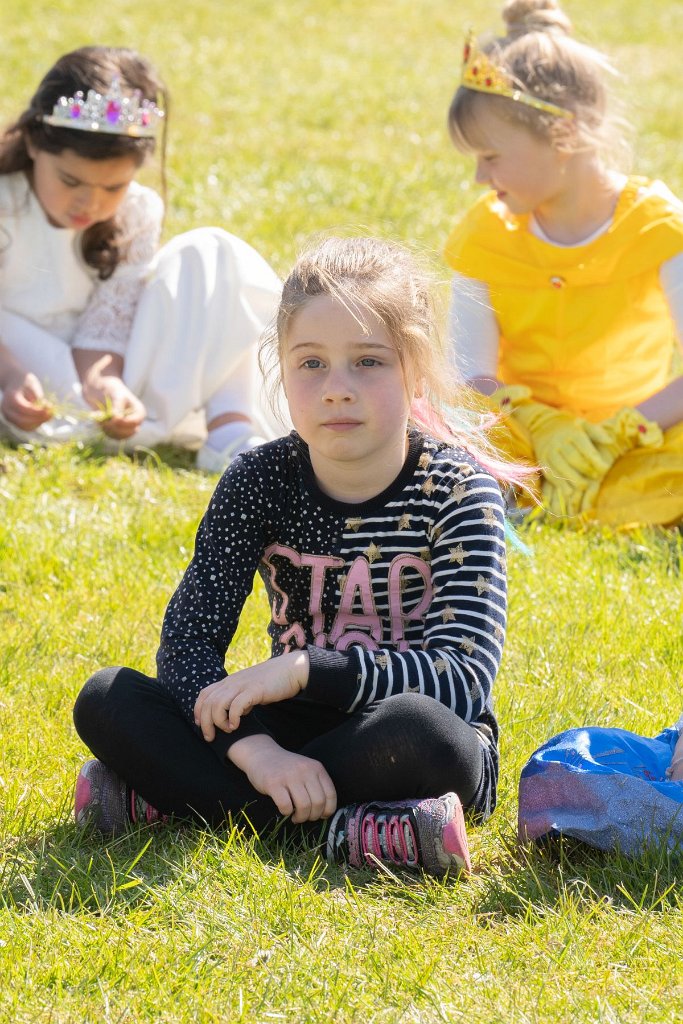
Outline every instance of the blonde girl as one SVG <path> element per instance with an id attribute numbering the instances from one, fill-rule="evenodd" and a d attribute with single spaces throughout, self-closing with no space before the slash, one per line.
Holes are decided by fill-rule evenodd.
<path id="1" fill-rule="evenodd" d="M 157 252 L 164 207 L 157 193 L 134 180 L 165 130 L 164 87 L 156 71 L 144 57 L 128 49 L 88 46 L 62 56 L 40 82 L 26 109 L 0 138 L 0 428 L 13 439 L 47 443 L 75 438 L 95 439 L 100 431 L 131 446 L 206 440 L 197 457 L 202 469 L 222 469 L 234 453 L 274 433 L 264 421 L 256 375 L 256 341 L 263 326 L 274 313 L 280 288 L 274 272 L 245 242 L 219 229 L 199 229 L 180 236 Z"/>
<path id="2" fill-rule="evenodd" d="M 466 48 L 461 84 L 452 100 L 448 120 L 453 143 L 476 160 L 476 181 L 488 190 L 453 230 L 446 247 L 446 258 L 453 271 L 452 332 L 458 339 L 454 355 L 463 374 L 505 417 L 500 440 L 510 453 L 541 465 L 544 501 L 553 514 L 580 513 L 609 524 L 676 523 L 683 517 L 683 379 L 673 369 L 683 336 L 683 207 L 662 182 L 626 175 L 613 161 L 624 160 L 623 132 L 611 111 L 607 84 L 613 73 L 602 54 L 570 37 L 570 22 L 555 0 L 511 0 L 502 8 L 507 34 L 482 45 L 471 39 Z"/>
<path id="3" fill-rule="evenodd" d="M 256 829 L 271 828 L 283 815 L 302 832 L 323 837 L 327 857 L 359 867 L 385 861 L 441 875 L 470 866 L 462 809 L 481 822 L 495 808 L 499 735 L 491 697 L 504 639 L 506 596 L 503 507 L 498 483 L 482 464 L 475 441 L 454 435 L 444 424 L 438 395 L 452 392 L 438 353 L 429 281 L 401 247 L 367 238 L 330 239 L 302 256 L 285 283 L 275 329 L 264 337 L 263 358 L 283 384 L 295 431 L 237 458 L 223 475 L 198 530 L 194 556 L 165 614 L 155 680 L 125 668 L 103 670 L 88 681 L 75 706 L 76 729 L 96 757 L 81 770 L 76 789 L 76 818 L 115 833 L 131 822 L 167 815 L 217 824 L 244 811 Z M 271 658 L 226 675 L 224 660 L 256 572 L 262 577 L 270 604 Z M 439 438 L 419 428 L 427 418 L 443 433 Z"/>

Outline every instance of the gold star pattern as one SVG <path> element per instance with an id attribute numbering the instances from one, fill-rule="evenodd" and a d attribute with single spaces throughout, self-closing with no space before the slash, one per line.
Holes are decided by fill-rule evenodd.
<path id="1" fill-rule="evenodd" d="M 449 548 L 450 554 L 449 562 L 455 562 L 459 565 L 463 565 L 464 560 L 466 556 L 466 553 L 461 542 L 455 547 Z"/>
<path id="2" fill-rule="evenodd" d="M 345 588 L 348 576 L 347 574 L 340 574 L 338 578 L 338 582 L 340 591 Z"/>
<path id="3" fill-rule="evenodd" d="M 498 521 L 495 510 L 490 507 L 484 507 L 483 511 L 484 519 L 487 525 L 494 526 L 498 525 Z"/>
<path id="4" fill-rule="evenodd" d="M 352 531 L 357 532 L 362 524 L 362 520 L 359 516 L 358 518 L 347 518 L 345 525 L 346 529 Z"/>
<path id="5" fill-rule="evenodd" d="M 428 497 L 432 494 L 435 489 L 435 485 L 432 477 L 430 475 L 424 482 L 421 487 L 421 489 Z"/>
<path id="6" fill-rule="evenodd" d="M 490 581 L 485 578 L 482 574 L 478 574 L 476 581 L 474 585 L 479 597 L 483 593 L 487 593 L 491 589 L 491 585 Z"/>
<path id="7" fill-rule="evenodd" d="M 494 630 L 494 634 L 497 639 L 502 642 L 504 638 L 504 631 L 500 625 L 501 624 L 496 624 Z"/>
<path id="8" fill-rule="evenodd" d="M 421 469 L 428 469 L 431 462 L 431 455 L 427 452 L 425 452 L 420 456 L 418 464 Z"/>
<path id="9" fill-rule="evenodd" d="M 456 619 L 455 611 L 448 605 L 442 612 L 442 620 L 444 624 L 448 622 L 455 621 Z"/>
<path id="10" fill-rule="evenodd" d="M 378 667 L 383 670 L 386 670 L 388 663 L 388 656 L 385 654 L 380 654 L 375 656 L 375 662 Z"/>
<path id="11" fill-rule="evenodd" d="M 408 513 L 404 513 L 400 518 L 398 523 L 398 527 L 399 531 L 410 528 L 410 516 Z"/>
<path id="12" fill-rule="evenodd" d="M 373 541 L 369 546 L 364 552 L 364 554 L 369 562 L 372 563 L 381 557 L 381 550 Z"/>
<path id="13" fill-rule="evenodd" d="M 407 588 L 408 585 L 406 580 L 405 575 L 401 574 L 399 578 L 399 594 L 403 594 Z"/>
<path id="14" fill-rule="evenodd" d="M 459 504 L 467 494 L 467 488 L 462 484 L 455 484 L 451 491 L 451 495 L 457 504 Z"/>
<path id="15" fill-rule="evenodd" d="M 432 541 L 435 542 L 439 539 L 444 529 L 438 526 L 433 529 L 432 534 Z"/>
<path id="16" fill-rule="evenodd" d="M 464 478 L 471 476 L 475 472 L 473 467 L 470 464 L 466 463 L 459 466 L 460 473 Z"/>
<path id="17" fill-rule="evenodd" d="M 434 666 L 438 675 L 447 670 L 448 664 L 443 658 L 439 658 L 434 661 Z"/>
<path id="18" fill-rule="evenodd" d="M 429 548 L 422 548 L 418 553 L 420 558 L 427 563 L 431 563 L 431 553 Z"/>
<path id="19" fill-rule="evenodd" d="M 474 637 L 467 637 L 463 638 L 459 645 L 461 649 L 465 650 L 468 655 L 471 656 L 476 646 L 476 641 Z"/>

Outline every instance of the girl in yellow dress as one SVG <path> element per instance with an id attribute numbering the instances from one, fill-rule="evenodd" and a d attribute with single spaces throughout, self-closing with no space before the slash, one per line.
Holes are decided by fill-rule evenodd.
<path id="1" fill-rule="evenodd" d="M 476 182 L 489 188 L 454 229 L 446 244 L 446 258 L 454 273 L 451 312 L 452 335 L 458 339 L 455 358 L 464 375 L 501 414 L 500 444 L 516 458 L 525 457 L 540 466 L 542 503 L 554 514 L 582 515 L 614 526 L 641 523 L 672 524 L 683 520 L 683 378 L 674 370 L 683 337 L 683 206 L 662 183 L 617 172 L 606 158 L 625 149 L 615 121 L 609 113 L 605 79 L 611 70 L 601 53 L 572 39 L 570 23 L 555 0 L 509 0 L 502 10 L 508 34 L 480 48 L 471 38 L 465 48 L 462 82 L 450 104 L 449 127 L 455 147 L 476 157 Z"/>

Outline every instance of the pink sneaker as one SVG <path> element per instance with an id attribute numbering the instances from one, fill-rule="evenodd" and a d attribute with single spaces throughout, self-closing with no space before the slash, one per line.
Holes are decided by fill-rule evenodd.
<path id="1" fill-rule="evenodd" d="M 104 834 L 117 835 L 124 831 L 128 825 L 136 823 L 153 823 L 159 821 L 166 821 L 167 817 L 161 814 L 134 791 L 112 770 L 98 760 L 89 760 L 82 767 L 76 781 L 74 806 L 76 823 L 81 826 L 91 825 Z"/>
<path id="2" fill-rule="evenodd" d="M 339 809 L 333 817 L 329 826 L 327 844 L 327 860 L 331 862 L 344 861 L 355 867 L 377 866 L 377 861 L 408 868 L 420 868 L 430 875 L 442 877 L 451 872 L 457 874 L 471 872 L 471 864 L 461 802 L 455 793 L 447 793 L 441 797 L 393 802 L 380 801 L 347 806 Z"/>

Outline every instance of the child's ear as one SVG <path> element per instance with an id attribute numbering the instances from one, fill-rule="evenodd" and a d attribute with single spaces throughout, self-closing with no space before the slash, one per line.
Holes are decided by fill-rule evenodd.
<path id="1" fill-rule="evenodd" d="M 569 158 L 578 150 L 577 139 L 577 131 L 573 117 L 571 120 L 567 119 L 557 119 L 562 122 L 556 125 L 552 140 L 553 148 L 560 154 Z"/>

